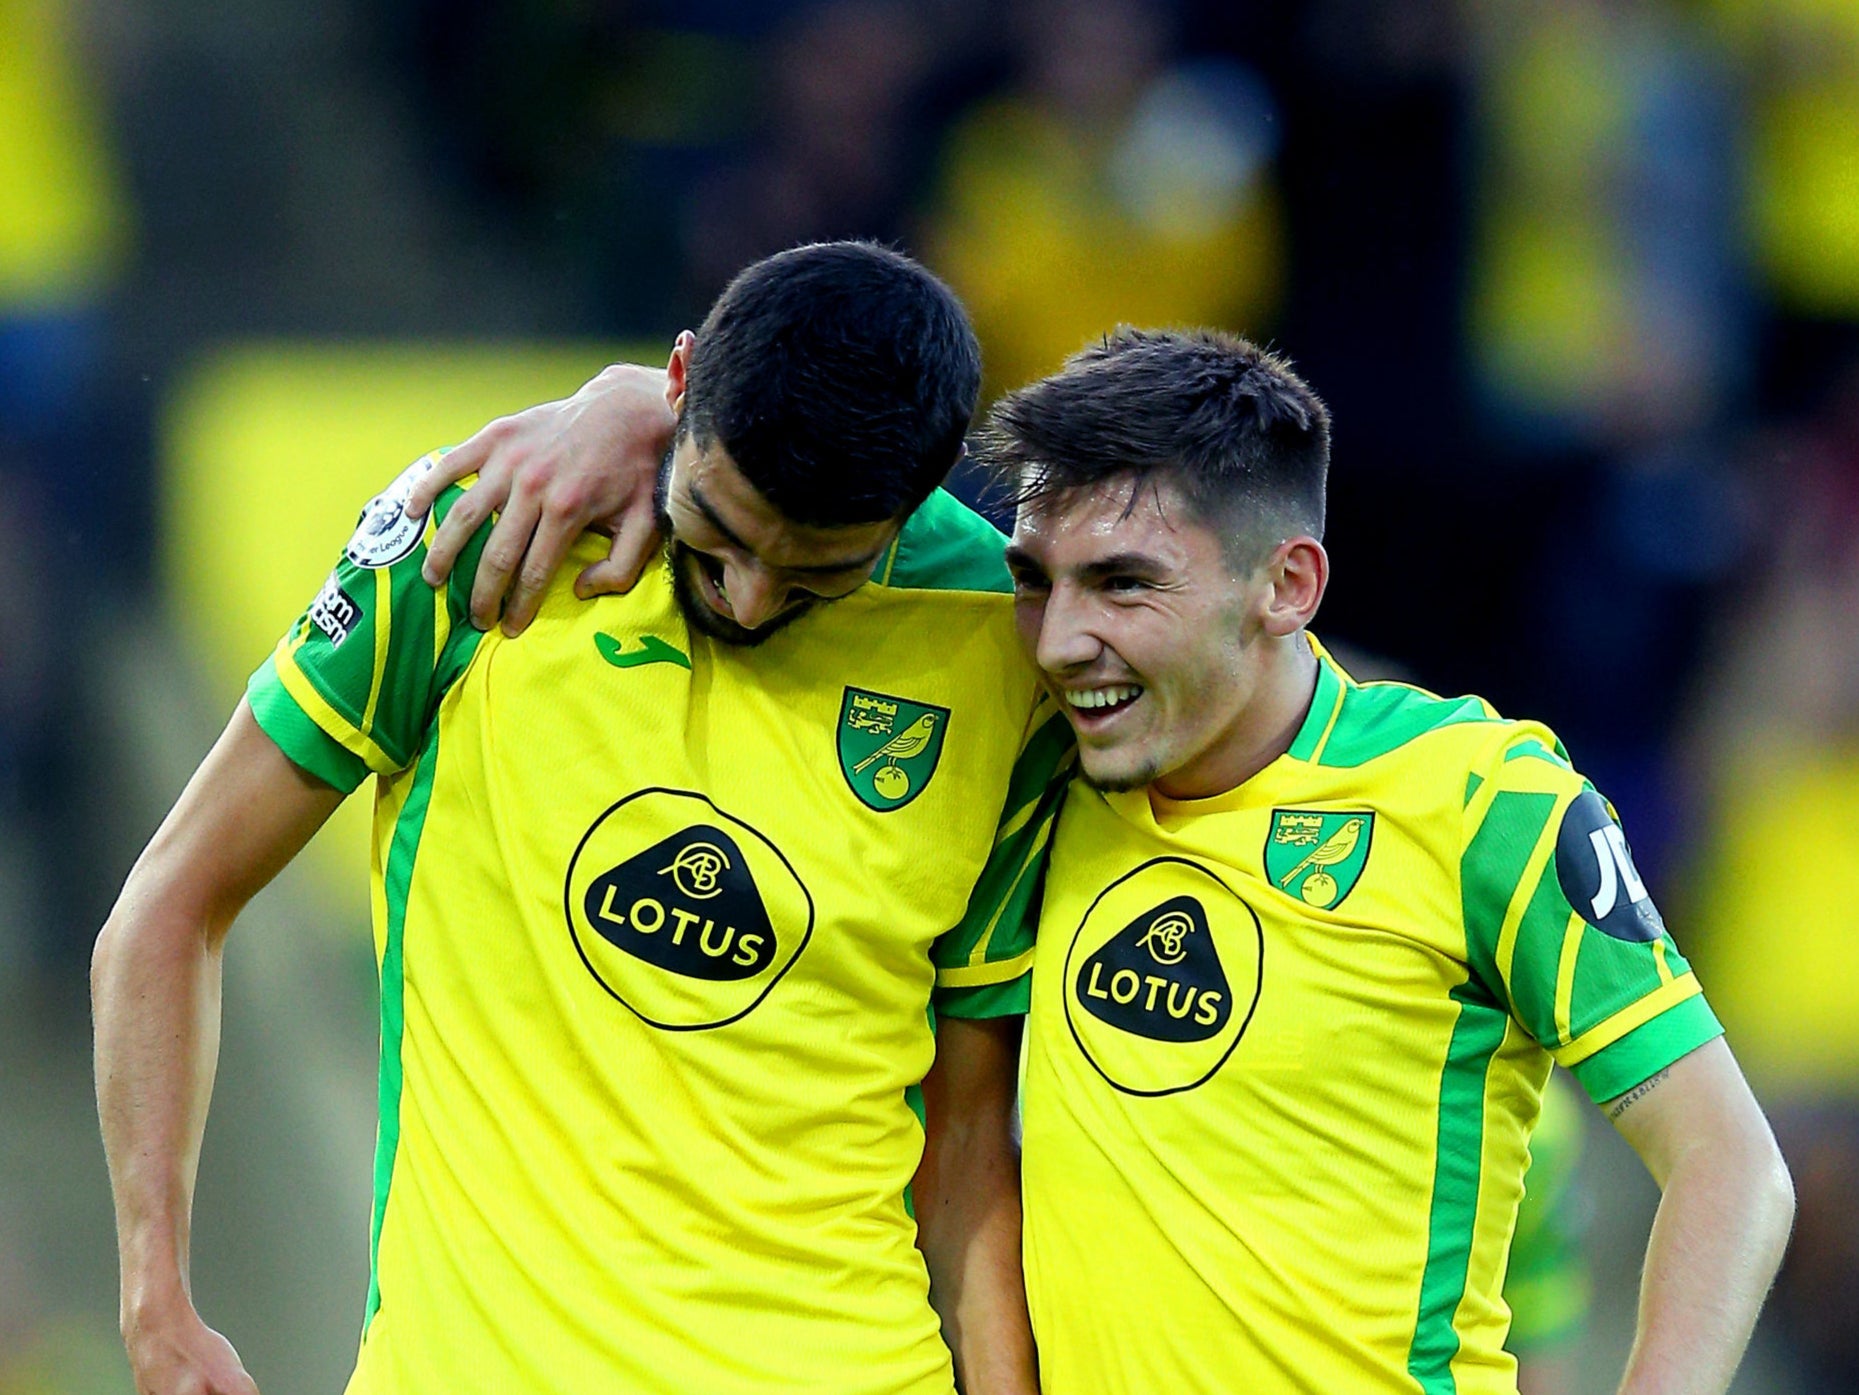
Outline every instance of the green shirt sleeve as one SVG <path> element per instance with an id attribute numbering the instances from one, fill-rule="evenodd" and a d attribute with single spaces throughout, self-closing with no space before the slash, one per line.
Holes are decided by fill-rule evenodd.
<path id="1" fill-rule="evenodd" d="M 960 923 L 938 939 L 931 952 L 937 973 L 934 1000 L 937 1012 L 944 1016 L 978 1018 L 1026 1013 L 1030 999 L 1030 978 L 1047 852 L 1054 824 L 1076 756 L 1069 725 L 1050 697 L 1042 697 L 1035 707 L 1017 759 L 993 847 Z"/>
<path id="2" fill-rule="evenodd" d="M 370 773 L 391 774 L 415 760 L 441 697 L 468 660 L 480 636 L 468 620 L 469 589 L 490 525 L 481 528 L 461 555 L 445 587 L 435 592 L 419 574 L 431 533 L 463 492 L 459 485 L 446 489 L 427 520 L 407 518 L 403 506 L 415 482 L 440 456 L 436 452 L 415 463 L 364 508 L 356 530 L 320 591 L 248 683 L 248 700 L 259 724 L 295 764 L 339 789 L 352 790 Z"/>
<path id="3" fill-rule="evenodd" d="M 1630 1089 L 1722 1031 L 1639 877 L 1614 809 L 1572 768 L 1563 749 L 1545 729 L 1521 723 L 1510 729 L 1477 780 L 1468 782 L 1466 813 L 1469 834 L 1461 861 L 1461 888 L 1468 958 L 1473 975 L 1600 1102 Z"/>

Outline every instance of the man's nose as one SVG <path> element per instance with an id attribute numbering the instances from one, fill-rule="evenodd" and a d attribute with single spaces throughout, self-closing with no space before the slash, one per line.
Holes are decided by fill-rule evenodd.
<path id="1" fill-rule="evenodd" d="M 786 597 L 786 589 L 767 573 L 759 570 L 726 563 L 724 570 L 725 593 L 733 618 L 744 628 L 753 630 L 768 622 L 781 609 Z"/>
<path id="2" fill-rule="evenodd" d="M 1041 615 L 1034 655 L 1036 663 L 1048 673 L 1057 674 L 1087 665 L 1096 659 L 1102 644 L 1092 632 L 1088 622 L 1090 609 L 1082 597 L 1070 588 L 1057 585 L 1048 595 Z"/>

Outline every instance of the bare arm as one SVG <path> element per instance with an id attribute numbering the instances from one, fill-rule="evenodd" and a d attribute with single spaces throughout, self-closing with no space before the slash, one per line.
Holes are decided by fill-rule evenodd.
<path id="1" fill-rule="evenodd" d="M 1698 1048 L 1655 1077 L 1605 1106 L 1611 1120 L 1644 1161 L 1663 1191 L 1645 1260 L 1635 1341 L 1620 1390 L 1622 1395 L 1720 1395 L 1728 1389 L 1785 1249 L 1794 1213 L 1793 1187 L 1773 1136 L 1727 1045 L 1720 1038 Z"/>
<path id="2" fill-rule="evenodd" d="M 428 584 L 441 585 L 475 530 L 495 512 L 501 511 L 482 554 L 471 597 L 471 616 L 479 628 L 489 629 L 503 601 L 503 629 L 518 634 L 534 616 L 544 590 L 578 535 L 592 527 L 612 535 L 610 557 L 583 570 L 575 586 L 581 597 L 631 589 L 658 543 L 653 491 L 663 455 L 670 446 L 676 420 L 669 403 L 665 370 L 614 364 L 569 397 L 493 421 L 447 455 L 416 487 L 407 508 L 415 517 L 425 513 L 446 487 L 475 472 L 481 478 L 448 513 L 432 541 L 423 570 Z"/>
<path id="3" fill-rule="evenodd" d="M 984 1020 L 944 1019 L 938 1023 L 937 1061 L 923 1088 L 927 1119 L 924 1158 L 913 1187 L 920 1242 L 931 1277 L 931 1295 L 955 1360 L 958 1385 L 968 1395 L 1036 1395 L 1037 1373 L 1022 1272 L 1019 1152 L 1012 1128 L 1021 1018 Z"/>
<path id="4" fill-rule="evenodd" d="M 282 869 L 340 803 L 342 795 L 292 765 L 260 728 L 244 701 L 131 872 L 93 950 L 92 979 L 97 1095 L 116 1213 L 121 1271 L 120 1321 L 140 1395 L 255 1395 L 256 1389 L 227 1342 L 203 1324 L 192 1304 L 189 1274 L 190 1221 L 195 1175 L 218 1052 L 222 947 L 234 918 L 249 899 Z"/>

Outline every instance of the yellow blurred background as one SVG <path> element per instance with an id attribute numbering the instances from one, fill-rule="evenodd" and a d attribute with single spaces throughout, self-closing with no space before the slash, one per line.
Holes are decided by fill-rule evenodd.
<path id="1" fill-rule="evenodd" d="M 993 393 L 1040 373 L 1118 323 L 1219 323 L 1281 347 L 1332 406 L 1336 422 L 1330 546 L 1338 569 L 1320 631 L 1411 679 L 1549 721 L 1621 811 L 1638 858 L 1774 1119 L 1802 1191 L 1797 1241 L 1738 1392 L 1847 1392 L 1859 1358 L 1859 728 L 1859 0 L 763 0 L 334 0 L 311 8 L 275 0 L 0 0 L 0 906 L 0 1395 L 123 1393 L 108 1196 L 88 1082 L 85 956 L 125 872 L 274 641 L 314 594 L 364 503 L 416 457 L 528 403 L 564 395 L 613 357 L 657 359 L 742 263 L 808 238 L 875 236 L 924 257 L 972 307 Z M 375 1041 L 360 799 L 247 914 L 229 950 L 225 1052 L 199 1185 L 195 1292 L 272 1395 L 341 1389 L 362 1312 Z M 1546 1124 L 1518 1333 L 1532 1395 L 1604 1395 L 1629 1342 L 1652 1185 L 1591 1109 Z"/>

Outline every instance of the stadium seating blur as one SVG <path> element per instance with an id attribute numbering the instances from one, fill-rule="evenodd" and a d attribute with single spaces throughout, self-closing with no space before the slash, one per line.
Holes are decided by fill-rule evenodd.
<path id="1" fill-rule="evenodd" d="M 128 1391 L 117 1339 L 109 1204 L 89 1090 L 83 974 L 88 945 L 131 861 L 280 630 L 311 596 L 364 499 L 416 455 L 524 402 L 565 394 L 625 345 L 656 359 L 742 262 L 808 238 L 874 235 L 926 257 L 972 304 L 997 392 L 1122 322 L 1218 322 L 1282 347 L 1330 402 L 1337 420 L 1331 530 L 1336 576 L 1320 632 L 1393 659 L 1415 680 L 1549 720 L 1620 809 L 1640 863 L 1773 1111 L 1802 1185 L 1801 1225 L 1779 1297 L 1737 1390 L 1785 1395 L 1850 1390 L 1859 1288 L 1859 1016 L 1859 754 L 1859 552 L 1859 2 L 1847 0 L 1327 0 L 769 0 L 387 1 L 0 0 L 0 709 L 0 1333 L 0 1395 Z M 229 956 L 225 1063 L 202 1170 L 196 1287 L 272 1395 L 339 1388 L 362 1310 L 374 1039 L 358 811 L 253 909 Z M 1637 1257 L 1655 1193 L 1627 1149 L 1587 1110 L 1570 1165 L 1593 1293 L 1578 1339 L 1529 1395 L 1605 1391 L 1630 1339 Z"/>

